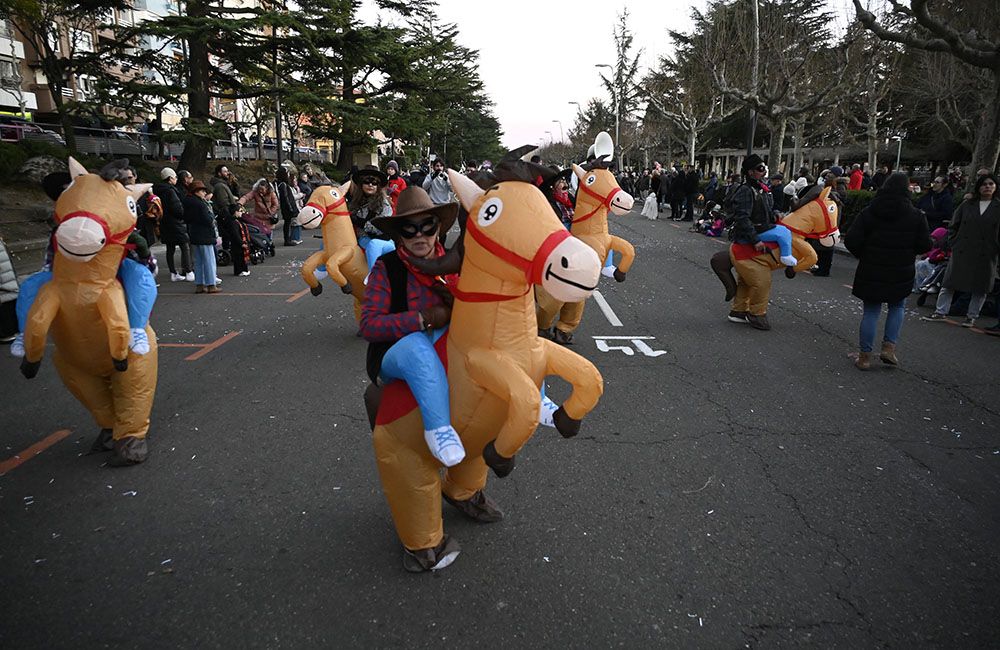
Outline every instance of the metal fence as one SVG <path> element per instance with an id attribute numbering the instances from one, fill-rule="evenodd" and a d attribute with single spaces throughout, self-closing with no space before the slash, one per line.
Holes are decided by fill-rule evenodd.
<path id="1" fill-rule="evenodd" d="M 153 160 L 159 159 L 160 147 L 156 135 L 115 130 L 74 127 L 75 148 L 82 153 L 104 157 L 135 156 Z M 27 141 L 38 141 L 65 146 L 65 141 L 61 125 L 30 122 L 10 122 L 0 124 L 0 141 L 12 143 Z M 231 160 L 258 160 L 258 149 L 256 143 L 237 143 L 231 140 L 215 140 L 209 158 Z M 283 158 L 306 162 L 332 162 L 332 151 L 297 146 L 294 155 L 287 144 L 283 148 Z M 167 160 L 181 157 L 184 149 L 184 143 L 163 142 L 163 159 Z M 277 147 L 273 144 L 263 144 L 263 160 L 277 160 Z"/>

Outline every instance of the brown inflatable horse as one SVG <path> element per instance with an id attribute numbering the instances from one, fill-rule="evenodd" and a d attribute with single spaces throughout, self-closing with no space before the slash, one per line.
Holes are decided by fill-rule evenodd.
<path id="1" fill-rule="evenodd" d="M 536 430 L 539 416 L 541 382 L 546 375 L 558 375 L 572 386 L 572 393 L 555 415 L 558 431 L 567 438 L 578 433 L 581 419 L 594 408 L 604 388 L 601 375 L 590 361 L 537 335 L 532 285 L 541 285 L 561 300 L 571 303 L 585 299 L 597 285 L 601 263 L 591 248 L 570 235 L 555 216 L 541 192 L 531 182 L 501 181 L 485 191 L 463 175 L 449 170 L 450 181 L 468 214 L 464 236 L 464 254 L 449 332 L 439 343 L 449 379 L 452 422 L 468 453 L 463 461 L 441 473 L 442 466 L 428 451 L 419 411 L 400 381 L 385 387 L 374 428 L 374 446 L 383 488 L 399 536 L 405 548 L 404 563 L 409 570 L 444 569 L 458 553 L 457 545 L 443 534 L 441 494 L 465 514 L 479 521 L 497 521 L 500 513 L 482 511 L 488 464 L 501 477 L 513 469 L 514 457 Z"/>
<path id="2" fill-rule="evenodd" d="M 769 244 L 766 252 L 758 252 L 752 245 L 733 243 L 728 251 L 721 251 L 712 257 L 711 266 L 726 288 L 726 301 L 732 300 L 730 319 L 735 321 L 741 319 L 745 321 L 745 313 L 756 318 L 750 322 L 759 329 L 770 329 L 766 318 L 773 271 L 786 268 L 780 261 L 776 249 L 776 244 Z M 793 231 L 793 255 L 799 260 L 793 271 L 807 270 L 817 262 L 817 254 L 806 239 L 816 239 L 824 246 L 834 246 L 838 226 L 838 209 L 836 203 L 829 198 L 830 188 L 824 188 L 817 198 L 800 207 L 781 220 L 781 224 Z M 731 273 L 735 269 L 737 278 Z"/>
<path id="3" fill-rule="evenodd" d="M 53 279 L 42 287 L 29 312 L 24 336 L 25 354 L 20 370 L 29 380 L 37 374 L 50 331 L 55 344 L 53 362 L 66 387 L 90 411 L 101 430 L 92 450 L 115 450 L 111 465 L 122 465 L 142 462 L 148 456 L 146 438 L 157 379 L 157 342 L 151 326 L 145 326 L 150 348 L 148 354 L 138 355 L 129 351 L 130 332 L 123 290 L 116 276 L 125 252 L 125 243 L 136 222 L 135 202 L 151 185 L 122 186 L 119 182 L 88 173 L 75 159 L 68 159 L 72 183 L 58 198 L 55 208 L 57 254 L 53 261 Z"/>

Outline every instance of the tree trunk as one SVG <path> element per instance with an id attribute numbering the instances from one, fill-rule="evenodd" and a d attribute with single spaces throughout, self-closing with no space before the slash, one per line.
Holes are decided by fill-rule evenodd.
<path id="1" fill-rule="evenodd" d="M 866 131 L 869 169 L 874 173 L 877 168 L 878 140 L 877 118 L 878 112 L 878 99 L 874 99 L 869 109 L 869 113 Z"/>
<path id="2" fill-rule="evenodd" d="M 977 132 L 974 149 L 968 175 L 970 181 L 967 188 L 970 192 L 975 182 L 975 174 L 978 169 L 985 168 L 994 173 L 997 168 L 998 158 L 1000 158 L 1000 121 L 997 114 L 997 107 L 1000 102 L 1000 69 L 992 72 L 993 88 L 989 91 L 994 100 L 984 103 L 984 109 L 981 115 L 979 128 Z"/>
<path id="3" fill-rule="evenodd" d="M 49 82 L 49 88 L 54 106 L 59 116 L 67 149 L 72 152 L 76 151 L 75 135 L 72 117 L 66 109 L 64 103 L 62 92 L 65 85 L 63 82 L 64 78 L 58 75 L 60 71 L 51 69 L 47 66 L 43 66 L 43 72 Z"/>
<path id="4" fill-rule="evenodd" d="M 697 136 L 697 129 L 691 128 L 688 134 L 688 162 L 693 166 L 695 163 Z"/>
<path id="5" fill-rule="evenodd" d="M 210 125 L 210 79 L 209 54 L 207 45 L 199 39 L 189 39 L 188 44 L 188 73 L 189 73 L 187 134 L 185 138 L 185 145 L 178 167 L 188 170 L 197 177 L 206 168 L 207 160 L 213 141 L 206 133 Z M 207 13 L 206 6 L 202 0 L 187 2 L 187 15 L 194 17 L 204 17 Z"/>
<path id="6" fill-rule="evenodd" d="M 772 173 L 780 171 L 783 148 L 783 144 L 787 123 L 787 118 L 783 117 L 777 117 L 770 121 L 772 125 L 771 132 L 770 147 L 768 157 L 768 165 L 775 166 L 769 171 Z"/>
<path id="7" fill-rule="evenodd" d="M 797 172 L 803 165 L 803 158 L 802 143 L 804 135 L 804 123 L 801 121 L 795 123 L 793 134 L 793 169 L 788 169 L 789 173 L 785 176 L 791 176 L 791 174 Z"/>

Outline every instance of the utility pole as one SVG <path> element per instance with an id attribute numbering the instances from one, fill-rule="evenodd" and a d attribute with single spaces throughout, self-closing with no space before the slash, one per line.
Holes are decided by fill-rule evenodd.
<path id="1" fill-rule="evenodd" d="M 758 91 L 759 79 L 760 41 L 759 9 L 758 0 L 750 0 L 752 4 L 753 24 L 753 57 L 751 71 L 751 91 L 755 97 Z M 751 107 L 747 125 L 746 156 L 752 155 L 757 118 L 757 112 L 755 108 Z"/>
<path id="2" fill-rule="evenodd" d="M 276 166 L 282 165 L 282 157 L 283 153 L 281 129 L 281 107 L 280 96 L 278 90 L 279 77 L 278 64 L 278 52 L 277 27 L 272 24 L 273 62 L 273 82 L 275 105 L 275 130 Z M 275 9 L 277 10 L 279 5 L 276 2 Z"/>

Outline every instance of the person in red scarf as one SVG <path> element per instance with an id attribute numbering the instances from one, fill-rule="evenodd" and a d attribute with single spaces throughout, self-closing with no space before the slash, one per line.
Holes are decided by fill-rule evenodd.
<path id="1" fill-rule="evenodd" d="M 450 320 L 452 299 L 449 287 L 457 285 L 457 276 L 432 276 L 419 271 L 412 263 L 412 259 L 431 259 L 445 254 L 437 235 L 448 231 L 457 217 L 457 202 L 435 205 L 421 187 L 411 187 L 401 191 L 395 216 L 372 218 L 372 224 L 396 240 L 397 248 L 381 256 L 371 270 L 366 288 L 360 325 L 361 336 L 369 342 L 367 365 L 368 375 L 375 384 L 399 380 L 405 381 L 416 399 L 424 423 L 425 439 L 432 454 L 445 466 L 452 466 L 464 460 L 465 450 L 450 421 L 449 385 L 446 373 L 433 345 L 443 334 Z"/>
<path id="2" fill-rule="evenodd" d="M 572 168 L 562 171 L 548 181 L 543 183 L 540 188 L 552 207 L 556 215 L 567 229 L 571 228 L 574 212 L 574 199 L 569 192 L 568 178 L 572 173 Z"/>

